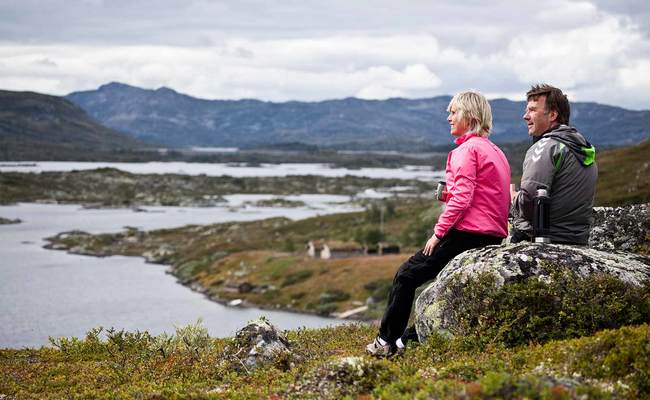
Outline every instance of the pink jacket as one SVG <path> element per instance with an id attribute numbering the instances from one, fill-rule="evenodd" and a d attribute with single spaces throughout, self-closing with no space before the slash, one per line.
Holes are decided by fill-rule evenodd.
<path id="1" fill-rule="evenodd" d="M 446 189 L 448 193 L 445 210 L 440 216 L 434 230 L 435 235 L 440 239 L 444 237 L 451 228 L 463 231 L 501 237 L 507 237 L 507 221 L 510 204 L 509 184 L 510 180 L 510 167 L 506 158 L 501 150 L 487 138 L 481 137 L 474 133 L 468 133 L 456 139 L 457 148 L 449 153 L 446 166 Z"/>

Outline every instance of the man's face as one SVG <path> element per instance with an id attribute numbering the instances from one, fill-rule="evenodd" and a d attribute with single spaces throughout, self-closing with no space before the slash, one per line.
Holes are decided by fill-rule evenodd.
<path id="1" fill-rule="evenodd" d="M 529 135 L 535 137 L 540 136 L 554 126 L 557 118 L 557 112 L 554 111 L 548 112 L 545 107 L 546 96 L 542 95 L 528 101 L 525 113 L 523 117 L 527 124 Z"/>

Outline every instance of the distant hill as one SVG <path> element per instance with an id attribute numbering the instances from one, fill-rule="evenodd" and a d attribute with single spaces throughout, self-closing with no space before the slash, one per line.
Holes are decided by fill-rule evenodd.
<path id="1" fill-rule="evenodd" d="M 144 143 L 132 137 L 101 125 L 79 107 L 65 98 L 29 92 L 17 92 L 0 90 L 0 159 L 5 160 L 87 159 L 97 154 L 143 147 Z"/>
<path id="2" fill-rule="evenodd" d="M 650 202 L 650 138 L 635 146 L 609 150 L 596 155 L 599 171 L 599 175 L 596 198 L 596 205 L 616 206 L 620 205 Z"/>
<path id="3" fill-rule="evenodd" d="M 353 98 L 315 102 L 302 102 L 294 101 L 277 103 L 254 100 L 204 100 L 185 95 L 164 87 L 153 91 L 118 83 L 109 83 L 96 90 L 72 93 L 66 97 L 77 104 L 102 123 L 146 141 L 173 146 L 231 146 L 243 148 L 288 143 L 293 143 L 349 149 L 415 150 L 451 143 L 445 110 L 451 97 L 445 96 L 423 99 L 364 100 Z M 636 144 L 650 135 L 650 111 L 635 111 L 593 103 L 573 103 L 572 108 L 572 122 L 596 145 L 611 144 L 615 145 Z M 494 115 L 493 141 L 502 143 L 519 142 L 528 138 L 522 117 L 525 103 L 496 98 L 491 102 Z"/>

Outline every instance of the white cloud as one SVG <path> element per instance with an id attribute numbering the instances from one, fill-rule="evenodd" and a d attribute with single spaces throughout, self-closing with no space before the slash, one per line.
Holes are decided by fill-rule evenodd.
<path id="1" fill-rule="evenodd" d="M 633 86 L 630 82 L 637 82 L 645 80 L 638 76 L 650 76 L 650 54 L 639 51 L 647 46 L 647 41 L 634 25 L 625 24 L 621 19 L 606 15 L 595 24 L 559 32 L 531 32 L 512 39 L 505 54 L 493 56 L 497 58 L 502 57 L 511 60 L 511 68 L 520 81 L 537 82 L 547 82 L 560 87 L 572 95 L 573 100 L 609 102 L 613 99 L 621 97 L 620 92 Z M 628 98 L 623 103 L 628 106 L 635 104 L 650 108 L 650 97 L 642 95 L 636 99 Z"/>
<path id="2" fill-rule="evenodd" d="M 304 41 L 280 43 L 248 42 L 244 48 L 241 42 L 227 44 L 225 49 L 203 48 L 183 48 L 163 46 L 142 46 L 99 48 L 83 46 L 33 46 L 29 52 L 25 46 L 19 48 L 0 46 L 0 56 L 10 65 L 3 67 L 0 85 L 10 89 L 17 89 L 14 85 L 24 85 L 26 81 L 17 76 L 41 76 L 43 68 L 36 60 L 56 60 L 57 71 L 49 74 L 57 84 L 49 83 L 46 88 L 59 93 L 89 88 L 114 80 L 147 87 L 169 86 L 192 95 L 210 98 L 239 98 L 252 97 L 280 101 L 298 98 L 309 100 L 348 96 L 359 93 L 366 98 L 384 98 L 389 95 L 410 96 L 419 92 L 431 94 L 441 81 L 430 68 L 421 63 L 408 64 L 408 54 L 397 52 L 392 59 L 395 68 L 386 65 L 374 66 L 366 60 L 355 65 L 352 61 L 339 69 L 336 60 L 346 58 L 351 50 L 364 47 L 360 38 L 338 52 L 333 44 L 340 39 L 334 38 L 313 42 L 315 46 L 306 46 Z M 330 68 L 312 68 L 312 61 L 316 57 L 324 64 L 330 63 Z M 36 81 L 31 90 L 42 89 L 42 80 Z M 330 47 L 329 53 L 322 54 L 317 49 Z M 246 51 L 247 57 L 241 58 L 241 51 Z M 381 94 L 375 89 L 371 91 L 373 87 L 383 89 Z M 387 42 L 398 40 L 388 37 Z M 84 81 L 83 87 L 75 86 Z M 371 43 L 379 39 L 368 39 Z M 234 52 L 227 49 L 240 49 Z"/>
<path id="3" fill-rule="evenodd" d="M 629 66 L 621 68 L 618 72 L 619 72 L 620 79 L 625 89 L 641 89 L 647 92 L 650 92 L 650 60 L 645 59 L 643 60 L 638 60 L 633 64 Z"/>
<path id="4" fill-rule="evenodd" d="M 19 90 L 32 90 L 57 94 L 93 88 L 113 80 L 145 87 L 169 86 L 183 93 L 206 98 L 257 98 L 265 100 L 317 100 L 355 96 L 366 98 L 425 97 L 473 88 L 495 97 L 521 98 L 531 83 L 546 81 L 569 91 L 573 100 L 597 101 L 635 108 L 650 108 L 650 41 L 636 18 L 620 5 L 608 8 L 590 1 L 550 0 L 542 5 L 535 1 L 507 2 L 446 1 L 397 3 L 388 0 L 360 1 L 355 8 L 342 0 L 293 2 L 285 1 L 264 1 L 220 2 L 161 0 L 103 2 L 91 0 L 73 6 L 70 2 L 25 0 L 21 2 L 0 2 L 0 88 Z"/>

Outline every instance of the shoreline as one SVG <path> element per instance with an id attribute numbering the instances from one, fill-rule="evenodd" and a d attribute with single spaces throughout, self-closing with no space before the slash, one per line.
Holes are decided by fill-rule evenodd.
<path id="1" fill-rule="evenodd" d="M 56 251 L 64 251 L 68 254 L 75 255 L 89 256 L 99 258 L 104 258 L 116 256 L 140 258 L 144 259 L 145 264 L 152 264 L 166 267 L 165 274 L 169 274 L 175 278 L 176 283 L 202 295 L 210 301 L 229 308 L 255 309 L 273 311 L 278 311 L 309 316 L 313 316 L 335 320 L 347 321 L 366 324 L 372 324 L 377 320 L 374 318 L 365 319 L 356 317 L 356 313 L 346 318 L 339 318 L 334 315 L 320 313 L 316 311 L 302 310 L 290 307 L 283 307 L 278 304 L 274 305 L 253 303 L 245 299 L 235 299 L 242 301 L 236 305 L 229 305 L 233 300 L 224 299 L 218 296 L 209 294 L 207 289 L 196 282 L 190 281 L 186 283 L 180 278 L 176 272 L 174 265 L 152 261 L 144 255 L 129 255 L 110 253 L 79 252 L 71 251 L 70 248 L 60 244 L 55 244 L 47 238 L 43 239 L 48 243 L 42 246 L 44 249 Z M 338 314 L 344 314 L 352 310 L 345 310 Z M 58 235 L 68 233 L 62 232 Z"/>

